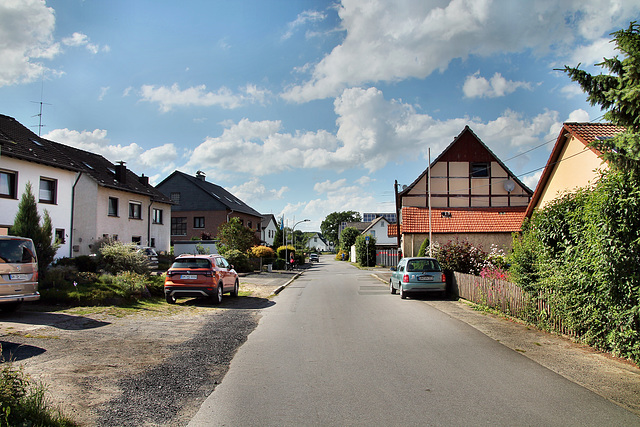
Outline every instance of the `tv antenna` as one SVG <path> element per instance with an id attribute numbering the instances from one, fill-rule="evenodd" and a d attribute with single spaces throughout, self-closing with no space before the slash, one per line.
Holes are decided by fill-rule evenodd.
<path id="1" fill-rule="evenodd" d="M 37 103 L 40 105 L 39 109 L 39 113 L 31 117 L 39 117 L 39 124 L 37 125 L 31 126 L 33 127 L 37 127 L 38 129 L 38 136 L 41 136 L 41 131 L 44 126 L 42 123 L 43 105 L 53 105 L 48 103 L 43 102 L 44 79 L 44 74 L 43 72 L 41 91 L 41 98 L 39 102 L 35 101 L 30 102 Z"/>

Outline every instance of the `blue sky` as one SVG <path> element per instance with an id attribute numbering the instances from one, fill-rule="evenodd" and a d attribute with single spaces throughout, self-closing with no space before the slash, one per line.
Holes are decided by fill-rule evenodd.
<path id="1" fill-rule="evenodd" d="M 155 184 L 177 169 L 190 174 L 202 169 L 208 180 L 224 187 L 259 211 L 285 217 L 289 224 L 309 218 L 296 229 L 316 231 L 327 214 L 337 211 L 390 212 L 394 210 L 393 183 L 410 184 L 427 166 L 427 149 L 434 159 L 467 125 L 533 190 L 563 121 L 598 121 L 603 112 L 587 103 L 585 95 L 557 67 L 579 64 L 593 74 L 601 71 L 592 65 L 615 54 L 610 34 L 640 17 L 640 0 L 502 0 L 435 0 L 251 1 L 25 0 L 0 0 L 0 113 L 11 116 L 38 133 L 39 100 L 44 101 L 41 136 L 101 154 L 113 162 L 124 160 L 136 174 L 146 174 Z"/>

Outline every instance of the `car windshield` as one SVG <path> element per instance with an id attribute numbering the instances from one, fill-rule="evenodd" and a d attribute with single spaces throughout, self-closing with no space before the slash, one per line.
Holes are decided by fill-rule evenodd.
<path id="1" fill-rule="evenodd" d="M 31 241 L 17 238 L 15 239 L 4 239 L 0 240 L 0 263 L 35 263 L 36 261 L 35 249 Z"/>
<path id="2" fill-rule="evenodd" d="M 208 259 L 200 258 L 183 258 L 179 259 L 176 259 L 174 263 L 172 264 L 171 268 L 189 268 L 193 269 L 198 268 L 210 268 L 211 264 Z"/>
<path id="3" fill-rule="evenodd" d="M 410 260 L 407 264 L 407 271 L 412 272 L 437 271 L 441 271 L 439 265 L 436 260 L 426 259 L 418 259 L 414 260 Z"/>

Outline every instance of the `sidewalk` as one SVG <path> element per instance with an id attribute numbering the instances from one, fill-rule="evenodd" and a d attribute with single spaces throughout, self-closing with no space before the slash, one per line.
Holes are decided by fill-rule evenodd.
<path id="1" fill-rule="evenodd" d="M 588 389 L 622 407 L 640 416 L 640 368 L 629 362 L 598 351 L 588 346 L 576 343 L 563 336 L 542 331 L 514 320 L 474 309 L 474 304 L 462 300 L 456 301 L 424 299 L 423 302 L 473 327 L 493 339 L 558 374 Z M 375 278 L 388 285 L 391 273 L 389 269 L 375 268 L 370 272 Z"/>

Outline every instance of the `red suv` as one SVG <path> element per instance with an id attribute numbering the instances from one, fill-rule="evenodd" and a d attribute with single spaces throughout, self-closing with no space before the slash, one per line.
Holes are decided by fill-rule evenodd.
<path id="1" fill-rule="evenodd" d="M 228 292 L 233 297 L 238 296 L 239 286 L 238 276 L 232 265 L 228 263 L 226 259 L 219 255 L 179 255 L 167 272 L 164 287 L 166 301 L 170 304 L 175 304 L 178 297 L 210 297 L 216 305 L 222 301 L 223 294 Z"/>

